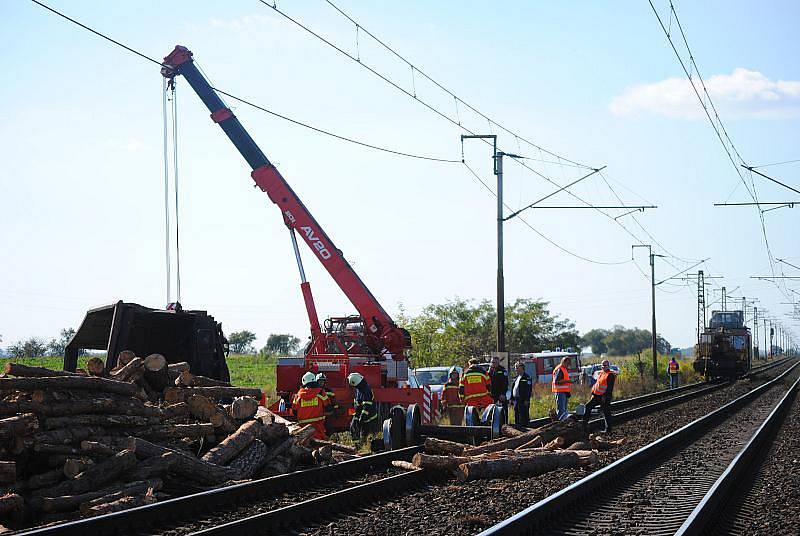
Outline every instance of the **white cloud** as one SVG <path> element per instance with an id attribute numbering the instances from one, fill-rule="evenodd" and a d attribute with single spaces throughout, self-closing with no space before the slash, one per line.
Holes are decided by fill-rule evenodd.
<path id="1" fill-rule="evenodd" d="M 775 118 L 780 119 L 800 117 L 800 81 L 771 80 L 760 72 L 737 67 L 731 74 L 714 75 L 705 79 L 706 87 L 720 115 L 724 118 Z M 612 100 L 609 107 L 614 116 L 633 117 L 650 114 L 689 119 L 701 118 L 705 115 L 690 82 L 685 77 L 676 77 L 649 84 L 635 85 L 627 88 Z M 693 82 L 699 93 L 703 96 L 702 85 L 695 78 Z"/>

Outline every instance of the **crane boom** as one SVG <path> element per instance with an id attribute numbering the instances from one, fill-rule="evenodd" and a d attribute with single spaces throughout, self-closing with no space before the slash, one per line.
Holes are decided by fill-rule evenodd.
<path id="1" fill-rule="evenodd" d="M 185 47 L 177 46 L 164 60 L 162 75 L 170 79 L 181 74 L 210 111 L 212 120 L 218 124 L 252 169 L 251 176 L 257 185 L 280 209 L 285 223 L 292 233 L 297 232 L 359 313 L 365 332 L 365 339 L 373 354 L 382 355 L 388 352 L 394 360 L 403 360 L 410 350 L 410 338 L 407 331 L 397 326 L 373 295 L 283 177 L 266 156 L 194 63 L 191 52 Z M 319 332 L 319 324 L 309 286 L 305 280 L 299 255 L 296 250 L 302 281 L 302 290 L 311 325 L 313 342 L 319 352 L 324 353 L 326 349 Z"/>

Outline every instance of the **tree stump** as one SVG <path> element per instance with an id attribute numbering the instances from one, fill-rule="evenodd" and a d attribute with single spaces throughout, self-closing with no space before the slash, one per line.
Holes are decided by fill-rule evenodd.
<path id="1" fill-rule="evenodd" d="M 233 401 L 230 407 L 230 414 L 233 419 L 241 421 L 249 419 L 254 417 L 258 409 L 259 403 L 256 399 L 249 397 L 236 397 Z"/>
<path id="2" fill-rule="evenodd" d="M 144 371 L 144 377 L 148 384 L 156 391 L 160 393 L 169 385 L 169 372 L 167 360 L 162 354 L 151 354 L 145 358 L 143 363 Z"/>
<path id="3" fill-rule="evenodd" d="M 92 357 L 87 361 L 86 365 L 86 369 L 89 375 L 93 376 L 102 377 L 106 377 L 107 375 L 104 361 L 100 358 L 96 357 Z"/>

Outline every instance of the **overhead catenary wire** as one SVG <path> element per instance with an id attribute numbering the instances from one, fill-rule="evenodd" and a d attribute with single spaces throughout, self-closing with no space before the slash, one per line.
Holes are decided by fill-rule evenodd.
<path id="1" fill-rule="evenodd" d="M 749 169 L 751 189 L 741 171 L 740 166 L 744 165 L 746 168 L 746 163 L 730 137 L 713 102 L 698 67 L 684 30 L 676 11 L 672 0 L 669 1 L 670 21 L 674 18 L 678 28 L 688 55 L 690 64 L 688 69 L 676 47 L 669 30 L 665 26 L 652 0 L 648 0 L 650 6 L 693 89 L 709 122 L 714 130 L 727 156 L 748 193 L 757 206 L 759 221 L 771 272 L 775 276 L 775 264 L 766 228 L 764 214 L 758 205 L 759 201 L 756 187 L 752 176 L 753 170 Z M 705 96 L 705 100 L 700 94 L 692 76 L 692 69 L 696 75 Z M 776 287 L 786 296 L 786 286 L 775 282 Z M 709 107 L 714 114 L 716 122 L 712 119 Z M 731 152 L 736 155 L 738 163 L 734 158 Z"/>
<path id="2" fill-rule="evenodd" d="M 569 250 L 554 241 L 542 233 L 521 216 L 516 217 L 527 227 L 546 241 L 563 252 L 571 256 L 590 263 L 600 265 L 621 265 L 630 263 L 632 260 L 618 261 L 601 261 L 589 258 Z M 497 194 L 473 169 L 465 160 L 463 163 L 466 168 L 471 174 L 492 196 L 496 198 Z M 504 202 L 504 207 L 509 210 L 514 209 Z"/>
<path id="3" fill-rule="evenodd" d="M 409 158 L 446 163 L 461 163 L 461 159 L 452 159 L 416 154 L 367 143 L 347 136 L 340 135 L 335 133 L 289 117 L 218 88 L 210 85 L 212 89 L 232 99 L 294 124 L 325 135 L 347 142 L 375 150 Z M 133 48 L 118 41 L 99 31 L 92 28 L 37 0 L 29 0 L 34 3 L 113 44 L 118 46 L 135 55 L 163 67 L 163 63 Z"/>

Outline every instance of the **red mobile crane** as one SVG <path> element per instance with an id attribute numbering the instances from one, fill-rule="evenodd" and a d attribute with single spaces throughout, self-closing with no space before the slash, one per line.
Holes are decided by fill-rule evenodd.
<path id="1" fill-rule="evenodd" d="M 352 372 L 360 372 L 370 384 L 383 415 L 387 415 L 391 406 L 398 404 L 405 406 L 412 403 L 435 408 L 436 400 L 425 396 L 422 389 L 412 389 L 402 384 L 408 379 L 408 358 L 411 351 L 411 338 L 409 332 L 396 325 L 276 168 L 269 160 L 195 65 L 191 53 L 186 47 L 178 46 L 165 58 L 161 74 L 172 81 L 181 74 L 210 111 L 212 120 L 219 125 L 253 170 L 251 176 L 257 185 L 280 209 L 289 232 L 301 279 L 301 289 L 310 324 L 311 337 L 302 358 L 280 358 L 277 367 L 277 392 L 282 399 L 288 401 L 299 388 L 301 375 L 307 371 L 326 373 L 328 385 L 336 394 L 341 407 L 347 410 L 331 422 L 335 430 L 346 430 L 349 424 L 349 414 L 352 410 L 352 396 L 345 377 Z M 356 309 L 359 315 L 329 318 L 320 326 L 309 282 L 306 278 L 296 236 L 297 231 Z M 277 412 L 282 406 L 278 400 L 272 407 Z"/>

